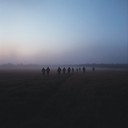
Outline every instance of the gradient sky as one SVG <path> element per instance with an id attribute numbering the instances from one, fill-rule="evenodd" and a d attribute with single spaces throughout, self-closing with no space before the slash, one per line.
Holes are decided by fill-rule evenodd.
<path id="1" fill-rule="evenodd" d="M 43 64 L 66 64 L 101 63 L 128 63 L 128 0 L 0 0 L 0 64 L 7 63 L 15 63 L 13 64 L 21 63 L 26 64 L 30 63 Z"/>

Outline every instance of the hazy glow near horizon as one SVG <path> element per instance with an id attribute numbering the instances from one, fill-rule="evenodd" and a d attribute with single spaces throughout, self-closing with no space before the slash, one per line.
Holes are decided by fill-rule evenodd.
<path id="1" fill-rule="evenodd" d="M 20 1 L 16 0 L 0 0 L 0 64 L 9 62 L 14 63 L 25 63 L 54 64 L 65 64 L 96 63 L 128 63 L 128 1 L 126 0 L 62 0 L 24 0 Z"/>

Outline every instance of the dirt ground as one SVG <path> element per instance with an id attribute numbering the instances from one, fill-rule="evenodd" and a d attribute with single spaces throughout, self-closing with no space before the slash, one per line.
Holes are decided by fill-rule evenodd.
<path id="1" fill-rule="evenodd" d="M 89 71 L 85 73 L 80 73 L 68 74 L 64 75 L 50 74 L 50 76 L 42 76 L 41 72 L 32 70 L 16 71 L 15 70 L 9 71 L 1 70 L 0 73 L 0 128 L 36 128 L 72 128 L 128 128 L 128 71 L 97 71 L 93 72 Z"/>

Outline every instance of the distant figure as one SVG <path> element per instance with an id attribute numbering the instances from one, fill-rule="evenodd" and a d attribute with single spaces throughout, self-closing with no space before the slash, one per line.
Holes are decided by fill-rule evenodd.
<path id="1" fill-rule="evenodd" d="M 59 66 L 57 70 L 58 74 L 59 76 L 61 73 L 61 68 Z"/>
<path id="2" fill-rule="evenodd" d="M 67 73 L 66 72 L 66 68 L 64 66 L 63 70 L 63 74 Z"/>
<path id="3" fill-rule="evenodd" d="M 42 71 L 42 75 L 45 75 L 45 68 L 43 66 Z"/>
<path id="4" fill-rule="evenodd" d="M 93 73 L 95 70 L 94 66 L 92 69 Z"/>
<path id="5" fill-rule="evenodd" d="M 72 73 L 74 73 L 74 68 L 72 68 Z"/>
<path id="6" fill-rule="evenodd" d="M 71 69 L 72 68 L 68 67 L 68 74 L 70 74 Z"/>
<path id="7" fill-rule="evenodd" d="M 81 68 L 79 68 L 79 72 L 81 72 Z"/>
<path id="8" fill-rule="evenodd" d="M 84 66 L 83 68 L 83 72 L 84 74 L 86 70 Z"/>
<path id="9" fill-rule="evenodd" d="M 76 72 L 78 72 L 78 68 L 76 68 Z"/>
<path id="10" fill-rule="evenodd" d="M 50 70 L 50 68 L 48 66 L 46 70 L 47 72 L 48 77 L 49 76 Z"/>

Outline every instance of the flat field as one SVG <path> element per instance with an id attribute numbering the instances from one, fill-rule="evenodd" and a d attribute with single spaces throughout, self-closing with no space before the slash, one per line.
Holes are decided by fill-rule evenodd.
<path id="1" fill-rule="evenodd" d="M 85 73 L 78 73 L 62 75 L 52 74 L 49 76 L 42 76 L 41 71 L 31 70 L 12 70 L 8 71 L 4 70 L 0 70 L 0 128 L 54 128 L 52 127 L 59 128 L 128 128 L 128 71 L 97 71 L 93 72 L 89 71 Z"/>

